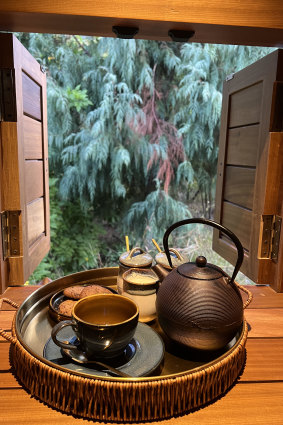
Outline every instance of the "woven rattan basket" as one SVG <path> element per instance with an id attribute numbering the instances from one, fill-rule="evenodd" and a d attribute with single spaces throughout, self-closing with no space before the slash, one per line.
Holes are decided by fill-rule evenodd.
<path id="1" fill-rule="evenodd" d="M 205 405 L 223 394 L 234 384 L 244 367 L 246 355 L 245 350 L 248 329 L 245 321 L 235 344 L 226 352 L 215 360 L 195 369 L 169 375 L 136 378 L 102 377 L 86 377 L 63 371 L 32 354 L 27 346 L 21 342 L 17 336 L 16 319 L 13 320 L 12 337 L 1 330 L 0 334 L 11 342 L 11 361 L 16 374 L 23 386 L 29 390 L 31 394 L 53 407 L 67 413 L 96 420 L 123 422 L 134 422 L 163 419 L 182 414 Z M 251 293 L 244 288 L 239 289 L 248 293 L 248 299 L 244 306 L 248 305 L 252 297 Z"/>

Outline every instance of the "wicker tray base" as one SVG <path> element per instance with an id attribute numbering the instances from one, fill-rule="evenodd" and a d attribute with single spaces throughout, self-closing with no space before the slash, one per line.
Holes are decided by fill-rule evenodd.
<path id="1" fill-rule="evenodd" d="M 248 331 L 246 321 L 238 342 L 224 357 L 210 365 L 199 368 L 180 375 L 145 379 L 131 378 L 115 378 L 106 380 L 93 378 L 82 377 L 61 371 L 44 363 L 29 353 L 16 337 L 14 320 L 12 332 L 13 338 L 11 359 L 17 375 L 22 384 L 35 396 L 49 405 L 64 412 L 83 417 L 97 420 L 123 422 L 137 422 L 151 420 L 159 420 L 182 414 L 205 405 L 226 392 L 236 380 L 244 367 L 246 355 L 245 348 Z"/>

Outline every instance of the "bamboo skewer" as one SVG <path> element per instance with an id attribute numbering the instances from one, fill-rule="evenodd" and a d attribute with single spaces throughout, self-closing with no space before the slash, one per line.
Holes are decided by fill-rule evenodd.
<path id="1" fill-rule="evenodd" d="M 127 235 L 125 237 L 126 246 L 126 250 L 129 251 L 130 250 L 129 247 L 129 239 Z"/>
<path id="2" fill-rule="evenodd" d="M 159 246 L 155 240 L 156 239 L 152 239 L 152 241 L 155 246 L 159 252 L 162 252 L 161 248 Z"/>

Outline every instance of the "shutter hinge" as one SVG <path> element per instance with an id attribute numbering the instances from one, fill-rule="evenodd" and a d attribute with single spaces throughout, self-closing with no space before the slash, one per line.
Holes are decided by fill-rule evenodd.
<path id="1" fill-rule="evenodd" d="M 2 245 L 3 259 L 5 260 L 6 258 L 18 256 L 20 255 L 20 251 L 19 228 L 19 218 L 21 211 L 5 211 L 1 213 L 1 225 L 2 241 Z"/>
<path id="2" fill-rule="evenodd" d="M 0 121 L 15 122 L 17 121 L 16 113 L 15 92 L 15 88 L 14 71 L 8 68 L 6 69 L 0 69 Z"/>
<path id="3" fill-rule="evenodd" d="M 262 226 L 261 231 L 261 238 L 259 246 L 259 258 L 273 259 L 276 263 L 278 259 L 280 236 L 280 234 L 282 219 L 281 217 L 274 215 L 263 215 L 261 223 Z"/>

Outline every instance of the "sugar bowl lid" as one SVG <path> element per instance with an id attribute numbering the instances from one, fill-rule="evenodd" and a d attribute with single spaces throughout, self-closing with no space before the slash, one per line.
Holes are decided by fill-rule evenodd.
<path id="1" fill-rule="evenodd" d="M 153 260 L 150 254 L 147 253 L 139 247 L 135 247 L 130 251 L 124 252 L 119 258 L 120 263 L 126 266 L 131 267 L 146 267 L 151 265 Z"/>
<path id="2" fill-rule="evenodd" d="M 177 249 L 173 248 L 169 248 L 169 250 L 173 267 L 174 268 L 179 266 L 185 262 L 186 260 L 180 253 Z M 155 257 L 156 263 L 159 264 L 167 269 L 171 269 L 165 252 L 163 251 L 158 253 Z"/>

